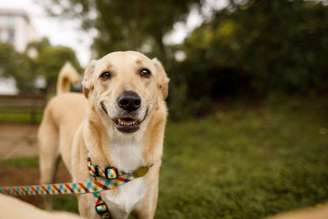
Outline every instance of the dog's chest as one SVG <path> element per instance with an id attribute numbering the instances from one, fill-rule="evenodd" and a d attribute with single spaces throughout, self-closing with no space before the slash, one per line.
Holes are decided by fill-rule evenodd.
<path id="1" fill-rule="evenodd" d="M 109 203 L 109 207 L 112 213 L 119 214 L 130 213 L 137 202 L 142 199 L 146 191 L 146 185 L 143 178 L 133 180 L 126 184 L 121 186 L 113 191 L 109 191 L 105 192 L 104 196 L 105 200 Z M 111 149 L 110 154 L 112 162 L 112 165 L 123 171 L 129 171 L 134 170 L 143 165 L 144 161 L 143 158 L 143 154 L 142 145 L 136 144 L 132 142 L 120 142 L 117 144 L 111 144 Z"/>
<path id="2" fill-rule="evenodd" d="M 111 161 L 112 161 L 112 165 L 121 170 L 125 171 L 129 171 L 134 170 L 139 167 L 143 165 L 144 161 L 143 156 L 143 149 L 142 145 L 137 143 L 133 141 L 117 141 L 119 142 L 112 143 L 110 147 L 111 149 L 109 153 L 110 153 Z"/>

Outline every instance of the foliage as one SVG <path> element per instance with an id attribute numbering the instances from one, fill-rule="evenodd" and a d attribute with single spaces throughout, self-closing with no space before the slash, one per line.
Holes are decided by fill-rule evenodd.
<path id="1" fill-rule="evenodd" d="M 31 68 L 31 63 L 29 57 L 24 54 L 21 54 L 15 51 L 15 50 L 12 46 L 8 44 L 0 43 L 0 76 L 5 77 L 12 77 L 16 80 L 16 84 L 19 90 L 24 91 L 22 92 L 27 91 L 32 89 L 33 88 L 33 84 L 35 77 L 35 75 Z"/>
<path id="2" fill-rule="evenodd" d="M 81 68 L 74 52 L 71 48 L 66 47 L 62 46 L 50 46 L 41 50 L 41 51 L 35 61 L 37 67 L 38 65 L 37 72 L 39 75 L 43 75 L 46 79 L 47 83 L 50 87 L 55 85 L 56 80 L 59 72 L 60 70 L 66 62 L 70 62 L 73 66 L 79 70 L 81 69 Z"/>
<path id="3" fill-rule="evenodd" d="M 291 1 L 281 0 L 269 1 L 251 0 L 238 4 L 236 0 L 233 6 L 218 11 L 212 19 L 198 28 L 188 36 L 183 47 L 190 65 L 184 65 L 192 70 L 194 76 L 211 72 L 211 77 L 221 85 L 227 75 L 233 73 L 224 71 L 228 68 L 235 70 L 234 79 L 237 84 L 236 88 L 243 84 L 254 89 L 251 91 L 262 95 L 278 91 L 287 93 L 319 91 L 328 90 L 328 86 L 325 82 L 328 78 L 328 64 L 325 59 L 328 55 L 328 42 L 325 36 L 328 32 L 328 24 L 322 21 L 328 19 L 328 7 L 319 2 L 298 0 Z M 203 77 L 198 81 L 205 87 L 219 91 L 219 87 L 212 81 L 208 81 L 209 77 Z M 206 91 L 201 93 L 205 95 L 211 94 Z M 190 78 L 186 78 L 187 83 L 191 83 Z M 231 80 L 228 86 L 235 85 Z M 237 90 L 238 95 L 243 93 Z"/>
<path id="4" fill-rule="evenodd" d="M 240 98 L 244 99 L 265 98 L 274 94 L 295 94 L 328 93 L 328 63 L 326 59 L 328 55 L 328 42 L 325 36 L 328 32 L 328 22 L 321 22 L 328 19 L 328 6 L 316 1 L 308 1 L 298 0 L 288 1 L 284 0 L 266 1 L 257 0 L 237 1 L 232 0 L 229 5 L 221 10 L 216 11 L 214 15 L 188 35 L 183 44 L 173 47 L 173 51 L 185 53 L 186 59 L 173 65 L 169 72 L 171 77 L 173 98 L 171 100 L 171 110 L 173 117 L 184 118 L 188 115 L 195 115 L 207 113 L 213 108 L 207 103 L 215 102 L 219 99 L 227 98 L 232 99 Z M 176 94 L 179 98 L 179 102 L 175 102 Z M 185 113 L 181 117 L 181 112 Z"/>
<path id="5" fill-rule="evenodd" d="M 0 75 L 6 77 L 13 77 L 20 92 L 28 92 L 30 93 L 35 91 L 35 81 L 37 76 L 43 76 L 47 83 L 47 89 L 54 87 L 60 68 L 67 62 L 71 63 L 79 70 L 81 69 L 80 65 L 73 50 L 71 48 L 62 46 L 52 46 L 47 39 L 43 39 L 37 42 L 33 42 L 28 45 L 26 51 L 22 53 L 17 52 L 10 44 L 0 44 Z"/>
<path id="6" fill-rule="evenodd" d="M 153 55 L 159 56 L 162 60 L 166 60 L 166 49 L 163 40 L 164 35 L 171 31 L 174 24 L 180 20 L 184 20 L 189 11 L 189 7 L 198 5 L 203 1 L 199 0 L 160 1 L 154 0 L 130 0 L 129 2 L 117 0 L 112 1 L 104 0 L 90 1 L 92 0 L 67 0 L 64 5 L 61 1 L 53 0 L 46 1 L 38 1 L 42 4 L 53 14 L 58 16 L 62 15 L 78 17 L 81 18 L 83 27 L 88 30 L 97 30 L 97 35 L 95 38 L 93 46 L 99 56 L 106 54 L 111 51 L 120 50 L 138 50 Z"/>

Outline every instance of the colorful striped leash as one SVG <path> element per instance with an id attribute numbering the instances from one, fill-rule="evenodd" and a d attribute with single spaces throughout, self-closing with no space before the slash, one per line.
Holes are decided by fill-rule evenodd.
<path id="1" fill-rule="evenodd" d="M 119 171 L 115 168 L 110 166 L 103 169 L 97 165 L 92 162 L 90 158 L 88 158 L 88 167 L 89 173 L 91 178 L 83 182 L 61 183 L 40 185 L 18 186 L 0 187 L 0 193 L 15 196 L 38 195 L 53 195 L 76 194 L 86 194 L 90 193 L 96 198 L 95 209 L 98 215 L 103 219 L 110 219 L 111 217 L 107 204 L 101 199 L 100 193 L 104 191 L 113 189 L 123 184 L 125 184 L 136 178 L 142 177 L 147 174 L 148 171 L 151 166 L 143 166 L 139 168 L 132 172 L 128 172 Z"/>
<path id="2" fill-rule="evenodd" d="M 59 183 L 55 184 L 35 185 L 24 186 L 20 186 L 0 187 L 0 193 L 15 196 L 38 195 L 52 195 L 75 194 L 99 193 L 103 191 L 113 189 L 118 186 L 126 183 L 131 180 L 121 177 L 116 179 L 110 180 L 102 178 L 96 179 L 98 180 L 92 179 L 86 180 L 85 182 Z"/>

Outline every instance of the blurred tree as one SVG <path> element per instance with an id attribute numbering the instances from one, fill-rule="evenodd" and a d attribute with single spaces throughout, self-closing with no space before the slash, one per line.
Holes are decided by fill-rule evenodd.
<path id="1" fill-rule="evenodd" d="M 33 60 L 36 67 L 36 74 L 39 75 L 44 76 L 47 84 L 47 91 L 52 91 L 55 87 L 56 82 L 58 74 L 63 65 L 67 62 L 70 62 L 78 71 L 82 70 L 74 52 L 71 48 L 62 46 L 47 46 L 39 50 L 37 57 Z"/>
<path id="2" fill-rule="evenodd" d="M 33 89 L 33 83 L 35 79 L 35 75 L 32 70 L 31 65 L 30 58 L 24 54 L 19 54 L 21 53 L 16 52 L 12 45 L 3 43 L 0 43 L 0 76 L 5 77 L 12 77 L 15 79 L 17 88 L 22 92 L 29 91 Z"/>
<path id="3" fill-rule="evenodd" d="M 31 42 L 27 45 L 25 53 L 26 53 L 30 56 L 34 58 L 36 58 L 39 54 L 43 52 L 43 50 L 49 47 L 51 47 L 51 45 L 48 39 L 49 38 L 42 38 L 41 40 L 37 41 Z"/>
<path id="4" fill-rule="evenodd" d="M 125 1 L 115 0 L 110 1 L 106 0 L 70 0 L 66 1 L 50 0 L 43 1 L 38 1 L 45 6 L 51 14 L 58 16 L 62 15 L 78 17 L 81 18 L 83 28 L 90 30 L 96 30 L 97 34 L 93 46 L 99 56 L 103 55 L 111 51 L 118 50 L 138 50 L 151 55 L 157 56 L 163 60 L 167 58 L 167 52 L 163 40 L 164 35 L 171 31 L 174 24 L 178 21 L 185 19 L 189 12 L 192 5 L 196 6 L 200 4 L 203 0 L 181 0 L 177 1 L 171 0 L 167 1 L 147 0 L 140 1 L 136 0 Z"/>
<path id="5" fill-rule="evenodd" d="M 216 12 L 215 16 L 211 20 L 195 30 L 187 38 L 183 47 L 187 57 L 188 67 L 196 74 L 210 72 L 212 68 L 217 70 L 210 76 L 218 80 L 229 77 L 228 75 L 223 77 L 222 73 L 228 74 L 221 69 L 237 69 L 234 80 L 238 86 L 245 82 L 245 77 L 251 80 L 251 85 L 258 93 L 265 94 L 276 91 L 291 92 L 308 92 L 312 90 L 327 90 L 328 86 L 325 82 L 328 78 L 328 63 L 326 59 L 328 55 L 328 42 L 326 36 L 328 32 L 328 22 L 322 22 L 328 19 L 328 7 L 317 1 L 310 1 L 296 0 L 290 1 L 282 0 L 268 1 L 254 0 L 244 1 L 230 0 L 231 4 L 224 9 Z M 218 89 L 216 83 L 209 81 L 204 77 L 204 87 L 211 87 L 206 90 Z"/>
<path id="6" fill-rule="evenodd" d="M 28 45 L 26 51 L 23 53 L 16 52 L 12 45 L 6 44 L 0 44 L 0 76 L 7 77 L 13 77 L 20 92 L 35 92 L 35 81 L 38 76 L 42 76 L 46 79 L 47 86 L 46 90 L 48 91 L 54 88 L 59 71 L 66 62 L 70 62 L 79 72 L 81 69 L 80 65 L 73 50 L 71 48 L 62 46 L 52 46 L 47 39 L 43 39 L 38 42 L 33 42 Z"/>

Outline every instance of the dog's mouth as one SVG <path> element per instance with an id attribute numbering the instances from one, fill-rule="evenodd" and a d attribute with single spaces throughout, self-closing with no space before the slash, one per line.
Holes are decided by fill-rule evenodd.
<path id="1" fill-rule="evenodd" d="M 145 112 L 145 114 L 143 118 L 141 119 L 136 118 L 136 115 L 132 113 L 124 113 L 120 116 L 113 118 L 112 118 L 115 128 L 121 132 L 126 133 L 132 133 L 137 131 L 140 127 L 141 123 L 145 120 L 148 115 L 148 112 L 149 108 L 147 108 Z M 100 102 L 100 105 L 105 114 L 106 114 L 110 117 L 105 105 L 103 102 Z"/>
<path id="2" fill-rule="evenodd" d="M 131 117 L 119 117 L 121 118 L 117 118 L 113 119 L 115 126 L 118 130 L 124 133 L 131 133 L 135 132 L 139 129 L 141 122 L 140 120 L 135 119 Z"/>
<path id="3" fill-rule="evenodd" d="M 148 114 L 148 108 L 145 113 L 145 114 L 144 118 L 140 120 L 135 118 L 131 116 L 125 116 L 119 117 L 112 119 L 114 123 L 116 129 L 124 133 L 132 133 L 137 131 L 138 130 L 139 130 L 141 124 L 146 118 Z"/>

